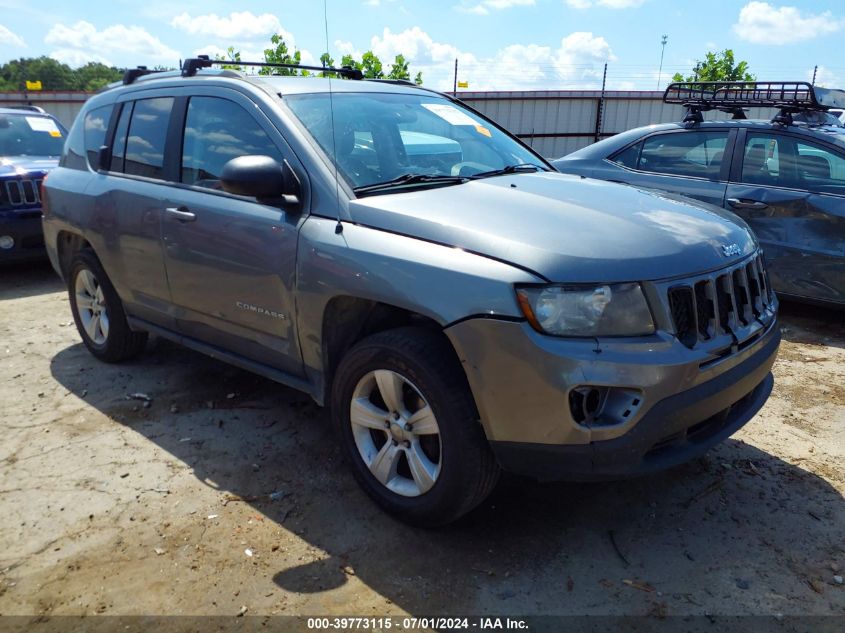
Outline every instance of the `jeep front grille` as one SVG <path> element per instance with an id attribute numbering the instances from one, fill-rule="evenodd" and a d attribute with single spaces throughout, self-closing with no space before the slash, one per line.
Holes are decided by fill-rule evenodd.
<path id="1" fill-rule="evenodd" d="M 0 204 L 4 207 L 9 207 L 32 206 L 40 204 L 40 189 L 42 182 L 42 178 L 36 179 L 21 179 L 7 180 L 3 182 L 0 188 Z"/>
<path id="2" fill-rule="evenodd" d="M 700 342 L 708 341 L 721 335 L 735 333 L 739 328 L 749 326 L 756 320 L 763 322 L 772 314 L 773 295 L 761 255 L 757 255 L 750 260 L 702 278 L 672 284 L 668 290 L 668 303 L 677 338 L 688 348 L 692 348 Z"/>

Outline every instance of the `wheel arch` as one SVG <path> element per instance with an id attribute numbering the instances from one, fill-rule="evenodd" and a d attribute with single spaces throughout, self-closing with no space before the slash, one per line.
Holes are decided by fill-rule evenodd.
<path id="1" fill-rule="evenodd" d="M 71 263 L 74 255 L 81 250 L 88 249 L 95 251 L 89 241 L 80 234 L 65 230 L 61 230 L 57 235 L 56 243 L 59 271 L 63 279 L 67 281 Z"/>
<path id="2" fill-rule="evenodd" d="M 455 362 L 459 362 L 457 353 L 439 323 L 432 318 L 409 309 L 383 302 L 346 295 L 339 295 L 329 300 L 324 309 L 321 329 L 322 337 L 322 368 L 323 384 L 320 390 L 325 402 L 329 402 L 329 394 L 337 367 L 346 352 L 359 341 L 373 334 L 401 327 L 414 326 L 434 332 L 444 340 L 454 355 Z"/>

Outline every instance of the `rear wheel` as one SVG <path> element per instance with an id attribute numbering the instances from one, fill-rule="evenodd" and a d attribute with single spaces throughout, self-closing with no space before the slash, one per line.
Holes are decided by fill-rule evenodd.
<path id="1" fill-rule="evenodd" d="M 448 343 L 441 334 L 418 328 L 402 328 L 373 335 L 355 345 L 340 363 L 333 386 L 332 414 L 345 453 L 352 465 L 354 474 L 367 493 L 387 511 L 410 523 L 431 526 L 452 522 L 476 506 L 493 490 L 498 477 L 498 468 L 480 424 L 465 376 Z"/>
<path id="2" fill-rule="evenodd" d="M 142 351 L 147 339 L 147 334 L 132 331 L 128 325 L 121 301 L 97 258 L 91 250 L 83 250 L 75 254 L 71 262 L 68 284 L 69 298 L 75 323 L 83 342 L 92 354 L 101 360 L 108 362 L 117 362 L 134 357 Z"/>

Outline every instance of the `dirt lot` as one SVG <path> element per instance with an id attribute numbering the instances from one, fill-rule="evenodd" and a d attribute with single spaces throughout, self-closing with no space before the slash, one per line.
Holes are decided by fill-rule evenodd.
<path id="1" fill-rule="evenodd" d="M 845 588 L 834 581 L 845 565 L 845 319 L 841 313 L 787 306 L 781 313 L 785 339 L 775 368 L 776 388 L 766 407 L 745 429 L 702 459 L 662 475 L 619 483 L 542 485 L 506 478 L 486 505 L 458 524 L 438 531 L 421 531 L 399 524 L 378 511 L 356 486 L 335 449 L 326 413 L 297 392 L 165 342 L 154 342 L 139 360 L 120 366 L 97 363 L 79 343 L 62 286 L 47 265 L 0 271 L 0 614 L 236 614 L 245 606 L 250 614 L 652 614 L 845 614 Z M 135 392 L 149 395 L 151 403 L 127 398 Z"/>

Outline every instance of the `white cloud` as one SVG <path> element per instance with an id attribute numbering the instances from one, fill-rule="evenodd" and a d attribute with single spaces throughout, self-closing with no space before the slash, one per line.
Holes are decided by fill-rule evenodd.
<path id="1" fill-rule="evenodd" d="M 44 39 L 44 43 L 57 47 L 50 55 L 58 60 L 73 66 L 78 66 L 93 60 L 112 65 L 116 57 L 131 58 L 130 66 L 163 64 L 176 66 L 181 55 L 141 27 L 119 24 L 111 25 L 99 31 L 90 22 L 79 21 L 72 26 L 57 23 L 49 30 Z"/>
<path id="2" fill-rule="evenodd" d="M 455 7 L 459 11 L 472 14 L 481 15 L 485 15 L 492 11 L 497 11 L 507 9 L 514 7 L 522 7 L 535 5 L 535 0 L 481 0 L 480 2 L 472 3 L 463 2 Z"/>
<path id="3" fill-rule="evenodd" d="M 806 77 L 807 81 L 812 81 L 814 77 L 814 70 L 815 72 L 815 85 L 830 88 L 838 88 L 843 84 L 838 75 L 824 66 L 818 66 L 818 69 L 810 68 L 807 70 Z"/>
<path id="4" fill-rule="evenodd" d="M 248 11 L 242 12 L 233 12 L 228 16 L 219 16 L 213 13 L 204 15 L 192 16 L 186 12 L 181 13 L 171 20 L 170 25 L 191 35 L 203 35 L 219 40 L 230 41 L 245 40 L 249 41 L 260 40 L 267 40 L 272 34 L 280 34 L 289 45 L 294 42 L 293 34 L 285 30 L 277 17 L 269 13 L 256 15 Z"/>
<path id="5" fill-rule="evenodd" d="M 0 45 L 5 45 L 19 47 L 27 47 L 23 39 L 0 23 Z"/>
<path id="6" fill-rule="evenodd" d="M 804 13 L 796 7 L 788 6 L 775 7 L 765 2 L 754 1 L 747 4 L 740 10 L 738 21 L 732 28 L 739 38 L 753 43 L 778 45 L 807 40 L 839 31 L 845 24 L 845 20 L 835 18 L 829 10 L 819 14 Z"/>
<path id="7" fill-rule="evenodd" d="M 645 0 L 565 0 L 566 4 L 572 9 L 583 10 L 588 9 L 594 6 L 599 6 L 611 9 L 618 9 L 635 8 L 644 4 Z"/>
<path id="8" fill-rule="evenodd" d="M 512 44 L 504 47 L 490 57 L 479 58 L 451 44 L 436 41 L 418 26 L 396 33 L 385 27 L 382 35 L 371 38 L 371 49 L 386 65 L 400 52 L 409 61 L 412 74 L 422 70 L 425 84 L 436 89 L 452 91 L 454 77 L 454 61 L 458 58 L 458 80 L 469 82 L 469 90 L 520 90 L 600 87 L 603 64 L 616 59 L 607 40 L 582 31 L 573 33 L 562 39 L 558 48 L 533 44 Z"/>

